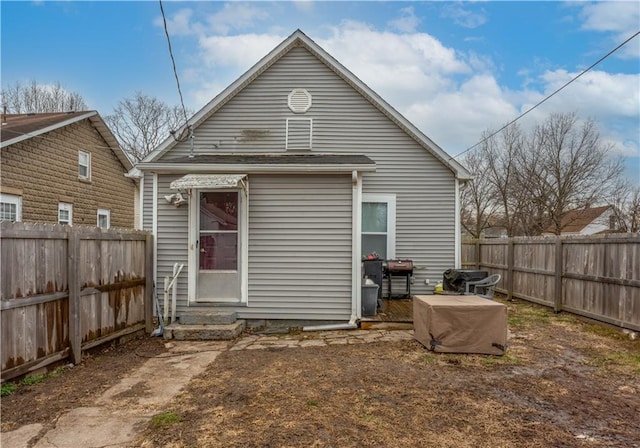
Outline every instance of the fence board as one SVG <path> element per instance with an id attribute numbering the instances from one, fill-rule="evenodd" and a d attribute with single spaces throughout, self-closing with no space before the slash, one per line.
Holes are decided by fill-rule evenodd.
<path id="1" fill-rule="evenodd" d="M 150 303 L 147 254 L 154 252 L 148 245 L 153 243 L 147 232 L 127 231 L 104 231 L 96 228 L 17 223 L 0 223 L 0 251 L 2 266 L 0 301 L 2 331 L 1 352 L 2 380 L 11 378 L 69 357 L 74 362 L 79 362 L 83 348 L 94 346 L 143 327 L 151 328 L 151 310 L 146 310 L 146 302 Z"/>
<path id="2" fill-rule="evenodd" d="M 625 328 L 640 330 L 640 234 L 627 234 L 590 237 L 520 238 L 466 241 L 463 245 L 463 257 L 477 257 L 463 259 L 463 266 L 475 266 L 503 275 L 502 286 L 509 297 L 516 297 L 553 307 L 557 311 L 565 310 L 618 325 Z M 513 256 L 510 257 L 509 247 L 513 247 Z"/>

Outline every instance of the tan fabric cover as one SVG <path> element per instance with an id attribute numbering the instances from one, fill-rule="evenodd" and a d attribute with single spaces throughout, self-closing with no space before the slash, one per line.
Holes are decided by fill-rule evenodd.
<path id="1" fill-rule="evenodd" d="M 471 295 L 431 295 L 429 296 L 415 296 L 413 302 L 414 337 L 428 348 L 436 352 L 461 353 L 473 353 L 503 355 L 506 349 L 507 337 L 507 309 L 505 305 L 491 300 Z"/>

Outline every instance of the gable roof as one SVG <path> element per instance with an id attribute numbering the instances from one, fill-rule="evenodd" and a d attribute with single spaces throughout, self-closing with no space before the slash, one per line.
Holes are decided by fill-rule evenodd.
<path id="1" fill-rule="evenodd" d="M 0 130 L 0 149 L 22 141 L 37 137 L 60 128 L 88 119 L 115 154 L 126 170 L 130 170 L 133 166 L 108 127 L 97 111 L 84 111 L 78 112 L 37 113 L 33 114 L 4 114 Z"/>
<path id="2" fill-rule="evenodd" d="M 450 156 L 364 83 L 334 58 L 298 29 L 235 81 L 213 99 L 193 116 L 189 120 L 176 134 L 181 135 L 188 127 L 197 128 L 237 94 L 287 53 L 294 47 L 302 47 L 306 49 L 363 96 L 379 110 L 448 168 L 460 179 L 471 179 L 472 175 L 458 162 Z M 152 162 L 158 159 L 178 143 L 170 136 L 145 158 L 142 163 Z"/>
<path id="3" fill-rule="evenodd" d="M 579 233 L 586 227 L 604 214 L 612 206 L 602 206 L 600 207 L 577 209 L 571 210 L 564 214 L 561 221 L 561 232 L 566 233 Z M 555 230 L 551 227 L 545 230 L 548 232 Z"/>

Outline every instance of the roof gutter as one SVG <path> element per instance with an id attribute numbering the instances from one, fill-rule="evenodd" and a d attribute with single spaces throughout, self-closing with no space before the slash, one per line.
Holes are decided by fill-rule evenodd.
<path id="1" fill-rule="evenodd" d="M 182 164 L 152 163 L 140 163 L 135 166 L 142 171 L 153 171 L 159 173 L 170 173 L 174 174 L 185 173 L 209 173 L 214 172 L 237 173 L 244 173 L 248 172 L 256 174 L 267 173 L 334 173 L 338 172 L 351 173 L 354 171 L 365 172 L 376 172 L 376 165 L 334 164 L 325 164 L 321 165 L 315 164 L 294 165 L 290 164 L 210 164 L 192 163 Z"/>

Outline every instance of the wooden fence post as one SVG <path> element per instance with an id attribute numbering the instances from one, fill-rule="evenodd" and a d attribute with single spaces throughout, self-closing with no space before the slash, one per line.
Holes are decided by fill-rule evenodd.
<path id="1" fill-rule="evenodd" d="M 153 256 L 154 252 L 153 247 L 154 243 L 153 234 L 147 234 L 145 240 L 145 257 L 146 261 L 145 266 L 145 286 L 144 307 L 145 331 L 150 334 L 153 330 L 153 324 L 154 296 L 155 293 L 153 284 L 154 262 Z"/>
<path id="2" fill-rule="evenodd" d="M 475 261 L 476 269 L 479 270 L 480 268 L 480 238 L 477 238 L 475 244 Z"/>
<path id="3" fill-rule="evenodd" d="M 82 336 L 81 331 L 80 306 L 80 290 L 78 270 L 79 268 L 80 243 L 80 234 L 71 228 L 67 235 L 68 239 L 67 247 L 68 265 L 68 270 L 67 275 L 69 296 L 68 299 L 69 321 L 68 325 L 70 349 L 70 359 L 73 364 L 79 364 L 82 358 L 81 345 Z"/>
<path id="4" fill-rule="evenodd" d="M 563 241 L 561 237 L 557 235 L 555 243 L 555 262 L 554 307 L 554 312 L 558 313 L 562 311 L 562 296 L 563 290 L 562 286 L 563 270 Z"/>
<path id="5" fill-rule="evenodd" d="M 507 286 L 507 300 L 509 301 L 513 300 L 514 280 L 514 265 L 515 261 L 514 252 L 514 242 L 513 237 L 510 237 L 508 242 L 507 253 L 507 273 L 508 277 Z"/>

